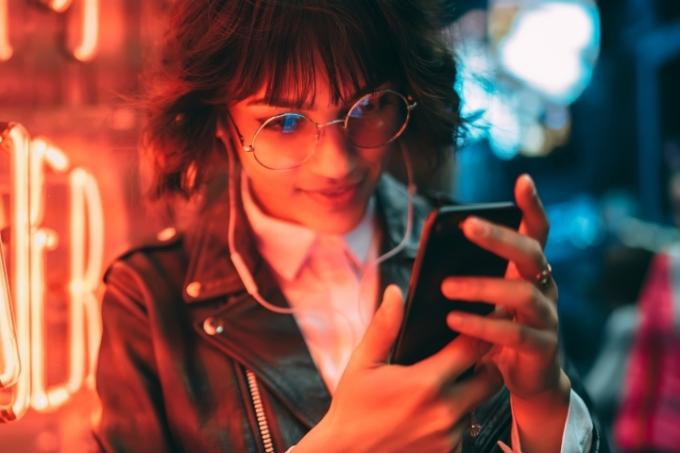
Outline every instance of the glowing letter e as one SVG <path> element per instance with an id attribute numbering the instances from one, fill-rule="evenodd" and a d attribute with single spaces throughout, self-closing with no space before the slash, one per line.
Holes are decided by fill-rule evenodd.
<path id="1" fill-rule="evenodd" d="M 4 261 L 4 256 L 2 244 L 0 240 L 0 388 L 6 388 L 12 386 L 17 382 L 20 370 L 18 348 L 14 329 L 13 314 L 11 303 L 8 275 Z"/>
<path id="2" fill-rule="evenodd" d="M 10 124 L 3 134 L 3 148 L 9 151 L 11 163 L 12 183 L 10 234 L 12 244 L 11 257 L 11 274 L 16 316 L 16 341 L 18 354 L 12 365 L 12 352 L 9 358 L 10 369 L 16 367 L 14 371 L 18 371 L 19 357 L 28 359 L 30 351 L 28 341 L 30 316 L 27 308 L 30 298 L 30 287 L 29 283 L 30 273 L 30 239 L 29 180 L 31 157 L 30 137 L 26 129 L 17 124 Z M 0 404 L 0 422 L 11 420 L 20 417 L 28 409 L 30 402 L 30 380 L 24 362 L 24 369 L 11 381 L 15 382 L 11 389 L 11 397 L 8 403 Z M 12 324 L 9 317 L 1 323 L 2 333 L 6 332 L 4 325 Z M 4 352 L 6 340 L 4 334 L 1 338 Z M 9 307 L 9 303 L 0 305 Z"/>

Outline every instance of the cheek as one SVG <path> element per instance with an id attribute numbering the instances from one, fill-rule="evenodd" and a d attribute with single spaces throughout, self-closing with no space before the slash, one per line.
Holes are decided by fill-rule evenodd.
<path id="1" fill-rule="evenodd" d="M 244 153 L 240 154 L 243 172 L 249 179 L 251 188 L 259 202 L 269 211 L 276 210 L 283 206 L 291 206 L 286 201 L 295 194 L 295 190 L 296 172 L 292 171 L 288 172 L 273 172 L 264 168 L 256 162 L 252 156 Z"/>
<path id="2" fill-rule="evenodd" d="M 243 169 L 250 180 L 251 185 L 261 199 L 265 198 L 272 201 L 285 199 L 293 194 L 295 190 L 295 179 L 289 174 L 280 174 L 262 169 L 259 165 L 253 166 Z"/>
<path id="3" fill-rule="evenodd" d="M 270 185 L 277 185 L 278 174 L 262 167 L 255 159 L 252 153 L 250 153 L 243 151 L 238 152 L 238 158 L 244 173 L 253 184 L 253 185 L 264 188 Z"/>

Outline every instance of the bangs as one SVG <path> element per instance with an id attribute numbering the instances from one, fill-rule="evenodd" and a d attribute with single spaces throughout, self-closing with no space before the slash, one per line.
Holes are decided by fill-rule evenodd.
<path id="1" fill-rule="evenodd" d="M 372 2 L 361 1 L 323 2 L 284 2 L 260 1 L 247 3 L 251 14 L 239 14 L 237 28 L 233 35 L 236 39 L 230 53 L 237 65 L 227 79 L 226 94 L 231 102 L 239 101 L 264 89 L 264 99 L 266 103 L 291 105 L 301 108 L 314 104 L 317 79 L 324 78 L 328 81 L 330 99 L 335 103 L 347 103 L 359 92 L 374 88 L 387 81 L 402 84 L 400 72 L 396 40 L 381 13 Z"/>
<path id="2" fill-rule="evenodd" d="M 441 8 L 449 1 L 436 0 L 175 0 L 163 45 L 159 68 L 147 78 L 147 117 L 143 144 L 152 157 L 155 170 L 154 194 L 179 193 L 187 196 L 196 192 L 209 177 L 204 175 L 210 156 L 220 149 L 216 139 L 217 128 L 229 106 L 253 95 L 261 95 L 266 103 L 301 109 L 314 104 L 317 96 L 326 96 L 334 104 L 346 105 L 356 97 L 387 83 L 418 103 L 403 137 L 405 142 L 412 141 L 434 168 L 452 148 L 460 120 L 458 95 L 453 89 L 457 71 L 453 56 L 441 33 Z"/>

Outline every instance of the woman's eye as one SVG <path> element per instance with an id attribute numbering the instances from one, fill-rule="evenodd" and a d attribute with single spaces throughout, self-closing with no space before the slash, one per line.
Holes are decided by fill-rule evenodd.
<path id="1" fill-rule="evenodd" d="M 374 98 L 366 98 L 360 105 L 360 107 L 363 111 L 368 112 L 375 110 L 379 108 L 377 100 Z"/>
<path id="2" fill-rule="evenodd" d="M 273 132 L 278 132 L 282 134 L 289 134 L 297 132 L 301 127 L 302 122 L 305 121 L 303 117 L 296 115 L 286 115 L 270 120 L 266 125 L 266 129 Z"/>
<path id="3" fill-rule="evenodd" d="M 390 100 L 386 95 L 373 95 L 365 98 L 350 112 L 350 116 L 356 118 L 363 117 L 367 115 L 376 114 L 388 107 Z"/>

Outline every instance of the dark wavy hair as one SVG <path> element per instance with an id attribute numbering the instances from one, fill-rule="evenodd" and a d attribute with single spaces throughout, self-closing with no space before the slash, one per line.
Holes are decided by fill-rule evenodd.
<path id="1" fill-rule="evenodd" d="M 456 72 L 454 59 L 441 34 L 441 9 L 446 2 L 429 0 L 178 0 L 173 9 L 162 49 L 160 67 L 149 78 L 145 105 L 148 114 L 142 144 L 151 157 L 154 176 L 150 193 L 156 196 L 171 193 L 191 196 L 206 178 L 207 163 L 216 145 L 216 124 L 228 106 L 251 95 L 264 87 L 269 103 L 292 97 L 301 105 L 313 99 L 317 71 L 323 71 L 329 81 L 332 100 L 348 103 L 348 97 L 361 89 L 390 82 L 419 102 L 404 139 L 417 143 L 418 151 L 433 165 L 441 163 L 453 146 L 460 121 L 459 99 L 453 88 Z"/>

